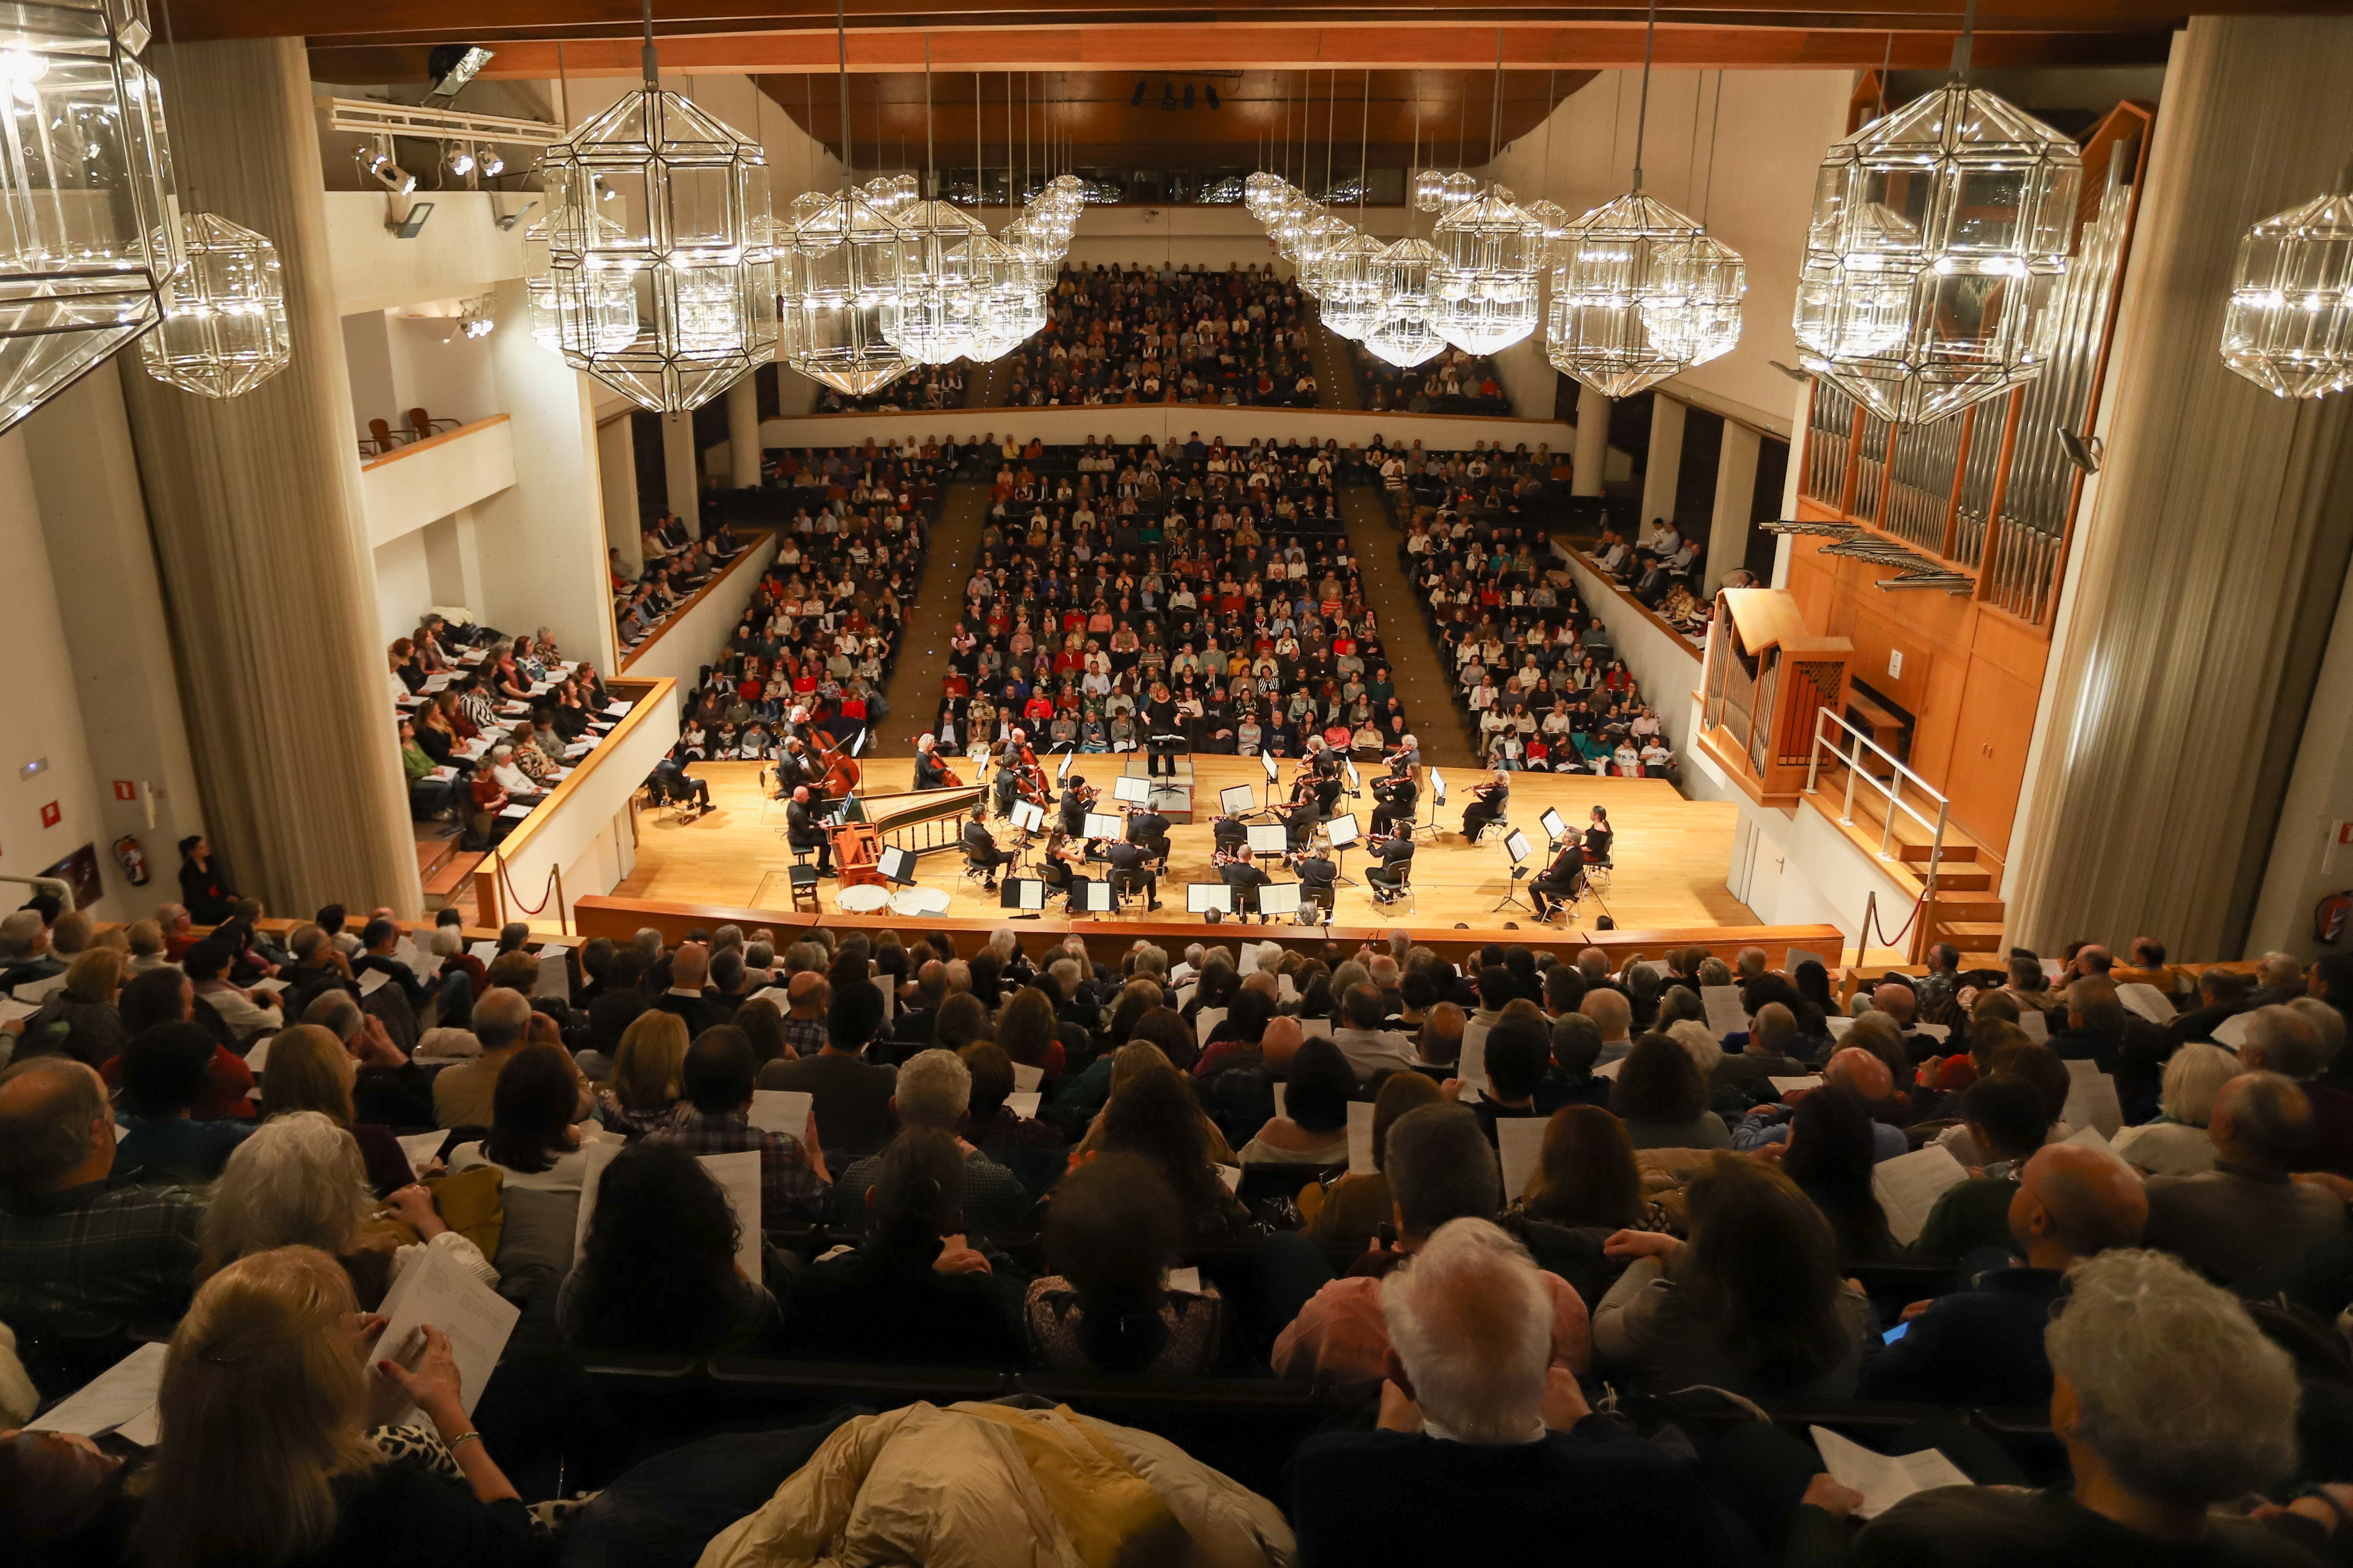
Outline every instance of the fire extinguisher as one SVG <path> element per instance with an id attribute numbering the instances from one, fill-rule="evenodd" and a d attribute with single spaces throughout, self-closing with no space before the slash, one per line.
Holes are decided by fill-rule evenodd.
<path id="1" fill-rule="evenodd" d="M 2316 939 L 2325 943 L 2335 944 L 2342 940 L 2349 916 L 2353 916 L 2353 890 L 2337 892 L 2321 900 L 2316 908 L 2314 917 Z"/>
<path id="2" fill-rule="evenodd" d="M 119 866 L 128 881 L 134 887 L 143 887 L 150 880 L 150 874 L 143 850 L 135 836 L 126 835 L 114 841 L 112 848 Z"/>

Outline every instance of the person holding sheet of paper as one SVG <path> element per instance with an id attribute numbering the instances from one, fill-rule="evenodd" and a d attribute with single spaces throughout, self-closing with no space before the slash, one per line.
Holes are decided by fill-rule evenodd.
<path id="1" fill-rule="evenodd" d="M 1594 1346 L 1601 1361 L 1640 1371 L 1647 1387 L 1668 1391 L 1703 1384 L 1757 1397 L 1841 1399 L 1852 1395 L 1873 1323 L 1869 1299 L 1840 1277 L 1831 1227 L 1804 1192 L 1770 1164 L 1720 1153 L 1687 1186 L 1689 1242 L 1649 1231 L 1620 1231 L 1605 1243 L 1605 1256 L 1630 1260 L 1594 1314 Z"/>
<path id="2" fill-rule="evenodd" d="M 1514 1206 L 1530 1218 L 1566 1227 L 1666 1232 L 1672 1224 L 1663 1206 L 1645 1199 L 1634 1150 L 1621 1121 L 1604 1108 L 1578 1103 L 1554 1112 L 1546 1127 L 1535 1168 Z"/>
<path id="3" fill-rule="evenodd" d="M 1356 1077 L 1338 1047 L 1329 1038 L 1307 1038 L 1293 1057 L 1284 1083 L 1280 1109 L 1237 1153 L 1242 1165 L 1293 1165 L 1312 1168 L 1345 1163 L 1347 1159 L 1347 1105 L 1356 1087 Z"/>
<path id="4" fill-rule="evenodd" d="M 1860 1568 L 2083 1568 L 2092 1565 L 2294 1565 L 2335 1561 L 2344 1537 L 2346 1489 L 2258 1518 L 2215 1511 L 2216 1506 L 2269 1488 L 2297 1468 L 2297 1379 L 2289 1353 L 2269 1341 L 2234 1298 L 2153 1251 L 2118 1247 L 2076 1266 L 2067 1299 L 2044 1336 L 2054 1382 L 2049 1407 L 2053 1430 L 2066 1452 L 2072 1485 L 2042 1489 L 1953 1486 L 1905 1497 L 1873 1520 L 1852 1542 L 1850 1560 Z"/>
<path id="5" fill-rule="evenodd" d="M 1374 1246 L 1380 1227 L 1393 1222 L 1393 1201 L 1386 1173 L 1388 1133 L 1407 1112 L 1443 1099 L 1437 1081 L 1419 1072 L 1397 1072 L 1385 1078 L 1374 1103 L 1371 1125 L 1373 1171 L 1352 1170 L 1323 1192 L 1322 1201 L 1301 1233 L 1328 1257 L 1356 1257 Z"/>
<path id="6" fill-rule="evenodd" d="M 2113 1156 L 2083 1145 L 2046 1146 L 2024 1164 L 2008 1215 L 2013 1247 L 2024 1265 L 1979 1272 L 1966 1289 L 1905 1307 L 1906 1333 L 1863 1366 L 1858 1391 L 1862 1398 L 1955 1405 L 2031 1407 L 2047 1404 L 2052 1385 L 2043 1332 L 2066 1293 L 2065 1273 L 2080 1262 L 2111 1248 L 2137 1246 L 2147 1222 L 2147 1201 L 2139 1178 Z"/>
<path id="7" fill-rule="evenodd" d="M 767 1347 L 777 1323 L 778 1305 L 762 1280 L 744 1279 L 738 1261 L 739 1222 L 719 1184 L 694 1156 L 681 1148 L 649 1141 L 617 1153 L 598 1175 L 594 1212 L 579 1253 L 560 1290 L 555 1313 L 565 1340 L 572 1344 L 603 1350 L 749 1356 Z"/>
<path id="8" fill-rule="evenodd" d="M 646 1137 L 647 1143 L 674 1144 L 700 1155 L 756 1151 L 762 1155 L 762 1224 L 768 1226 L 820 1221 L 825 1215 L 831 1180 L 817 1141 L 815 1115 L 802 1136 L 767 1131 L 749 1124 L 756 1072 L 749 1037 L 731 1025 L 708 1029 L 690 1045 L 681 1066 L 681 1089 L 686 1104 L 674 1121 Z"/>
<path id="9" fill-rule="evenodd" d="M 989 1237 L 1028 1227 L 1036 1201 L 1014 1173 L 961 1138 L 970 1112 L 973 1080 L 970 1069 L 956 1053 L 936 1047 L 915 1054 L 899 1069 L 890 1104 L 902 1128 L 931 1129 L 957 1136 L 967 1159 L 963 1188 L 963 1209 L 966 1228 L 973 1234 Z M 850 1231 L 862 1227 L 867 1220 L 867 1194 L 880 1175 L 882 1154 L 853 1161 L 841 1173 L 830 1198 L 832 1222 Z"/>
<path id="10" fill-rule="evenodd" d="M 334 1259 L 313 1247 L 286 1247 L 241 1259 L 208 1279 L 174 1334 L 158 1397 L 163 1434 L 132 1541 L 136 1560 L 149 1568 L 209 1568 L 232 1562 L 312 1565 L 466 1563 L 470 1568 L 527 1568 L 540 1560 L 529 1514 L 469 1416 L 448 1335 L 427 1327 L 421 1346 L 376 1343 L 383 1319 L 360 1319 L 349 1279 Z M 416 1460 L 392 1460 L 367 1437 L 370 1427 L 413 1405 L 420 1410 L 465 1479 L 455 1484 Z"/>
<path id="11" fill-rule="evenodd" d="M 1744 1563 L 1758 1555 L 1749 1532 L 1694 1472 L 1613 1422 L 1593 1416 L 1574 1375 L 1550 1351 L 1556 1281 L 1493 1223 L 1467 1216 L 1445 1225 L 1381 1289 L 1382 1387 L 1378 1428 L 1370 1432 L 1329 1432 L 1309 1439 L 1295 1459 L 1291 1511 L 1303 1568 L 1413 1568 L 1467 1555 L 1506 1563 L 1561 1559 L 1628 1566 Z"/>
<path id="12" fill-rule="evenodd" d="M 2052 1119 L 2046 1092 L 2024 1078 L 2000 1071 L 1972 1085 L 1963 1095 L 1958 1111 L 1982 1161 L 1972 1175 L 1940 1193 L 1910 1251 L 1925 1257 L 1960 1259 L 1982 1247 L 2008 1250 L 2011 1239 L 2009 1215 L 2024 1163 L 2045 1143 Z"/>
<path id="13" fill-rule="evenodd" d="M 1127 1376 L 1198 1376 L 1211 1372 L 1220 1349 L 1226 1314 L 1224 1298 L 1193 1268 L 1175 1269 L 1182 1231 L 1181 1209 L 1166 1184 L 1148 1163 L 1133 1155 L 1111 1154 L 1082 1165 L 1056 1188 L 1043 1242 L 1051 1274 L 1030 1282 L 1025 1298 L 1024 1326 L 1038 1362 L 1056 1371 Z"/>

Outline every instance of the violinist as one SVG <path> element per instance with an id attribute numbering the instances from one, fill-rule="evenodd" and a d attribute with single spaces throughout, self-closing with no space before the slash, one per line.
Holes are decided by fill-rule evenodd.
<path id="1" fill-rule="evenodd" d="M 1472 795 L 1473 798 L 1465 810 L 1462 825 L 1462 832 L 1466 839 L 1474 843 L 1486 827 L 1504 819 L 1508 803 L 1509 773 L 1499 768 L 1494 773 L 1491 781 L 1472 787 Z"/>
<path id="2" fill-rule="evenodd" d="M 1555 845 L 1555 858 L 1529 885 L 1538 919 L 1547 920 L 1562 903 L 1573 904 L 1581 894 L 1586 859 L 1584 846 L 1573 833 Z"/>
<path id="3" fill-rule="evenodd" d="M 1039 866 L 1039 876 L 1050 896 L 1060 895 L 1071 901 L 1076 898 L 1077 873 L 1068 855 L 1069 840 L 1057 831 L 1049 837 Z M 1066 912 L 1075 914 L 1080 912 L 1073 902 L 1066 902 Z"/>
<path id="4" fill-rule="evenodd" d="M 1212 824 L 1214 850 L 1222 853 L 1239 849 L 1247 843 L 1247 827 L 1239 816 L 1221 815 L 1215 817 Z"/>
<path id="5" fill-rule="evenodd" d="M 1393 776 L 1410 778 L 1421 762 L 1417 738 L 1410 732 L 1402 736 L 1398 744 L 1387 752 L 1385 761 Z"/>
<path id="6" fill-rule="evenodd" d="M 1170 820 L 1166 815 L 1145 806 L 1137 806 L 1128 813 L 1124 834 L 1128 840 L 1143 847 L 1149 856 L 1165 867 L 1170 851 L 1168 837 Z"/>
<path id="7" fill-rule="evenodd" d="M 1109 845 L 1103 852 L 1113 869 L 1114 899 L 1131 895 L 1140 885 L 1145 892 L 1149 910 L 1161 908 L 1156 890 L 1156 876 L 1150 868 L 1148 853 L 1142 845 L 1122 841 Z"/>
<path id="8" fill-rule="evenodd" d="M 1387 835 L 1402 824 L 1410 830 L 1418 801 L 1419 786 L 1410 770 L 1375 781 L 1373 790 L 1377 805 L 1371 818 L 1371 833 L 1376 836 Z"/>
<path id="9" fill-rule="evenodd" d="M 1245 854 L 1219 855 L 1212 860 L 1215 872 L 1232 892 L 1231 900 L 1235 914 L 1261 914 L 1258 890 L 1271 879 Z"/>
<path id="10" fill-rule="evenodd" d="M 1336 895 L 1337 868 L 1324 847 L 1317 846 L 1310 848 L 1295 864 L 1300 881 L 1302 900 L 1320 905 L 1327 923 L 1333 915 Z"/>
<path id="11" fill-rule="evenodd" d="M 988 827 L 986 812 L 976 808 L 962 830 L 961 840 L 969 866 L 983 874 L 984 889 L 994 891 L 997 884 L 997 868 L 1012 858 L 998 848 Z"/>
<path id="12" fill-rule="evenodd" d="M 1084 837 L 1084 818 L 1093 805 L 1097 793 L 1088 785 L 1083 776 L 1071 775 L 1062 794 L 1060 804 L 1060 822 L 1061 830 L 1066 837 L 1076 838 Z"/>
<path id="13" fill-rule="evenodd" d="M 1403 889 L 1415 852 L 1415 846 L 1410 835 L 1400 834 L 1383 837 L 1367 838 L 1367 847 L 1377 858 L 1377 863 L 1367 868 L 1366 879 L 1377 904 L 1391 905 L 1403 895 Z"/>
<path id="14" fill-rule="evenodd" d="M 1302 847 L 1323 819 L 1322 812 L 1312 796 L 1301 803 L 1278 808 L 1275 814 L 1285 828 L 1287 847 L 1294 851 Z"/>
<path id="15" fill-rule="evenodd" d="M 998 742 L 992 748 L 992 757 L 995 772 L 990 781 L 991 799 L 995 815 L 1003 817 L 1010 816 L 1014 804 L 1020 793 L 1016 757 L 1008 742 Z"/>
<path id="16" fill-rule="evenodd" d="M 1610 852 L 1615 835 L 1603 806 L 1598 805 L 1591 808 L 1589 825 L 1585 833 L 1584 858 L 1587 864 L 1608 866 L 1610 862 Z"/>

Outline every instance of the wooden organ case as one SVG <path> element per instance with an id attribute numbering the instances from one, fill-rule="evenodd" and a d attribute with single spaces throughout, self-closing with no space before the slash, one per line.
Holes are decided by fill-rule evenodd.
<path id="1" fill-rule="evenodd" d="M 1724 589 L 1718 595 L 1704 665 L 1699 745 L 1759 804 L 1793 805 L 1805 787 L 1820 709 L 1844 713 L 1852 645 L 1846 637 L 1816 636 L 1808 629 L 1794 597 L 1783 589 Z"/>

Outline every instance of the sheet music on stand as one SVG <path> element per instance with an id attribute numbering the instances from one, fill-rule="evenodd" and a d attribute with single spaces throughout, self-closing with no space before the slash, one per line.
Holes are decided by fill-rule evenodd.
<path id="1" fill-rule="evenodd" d="M 1258 889 L 1260 913 L 1270 916 L 1295 915 L 1301 908 L 1300 886 L 1296 883 L 1271 883 Z"/>
<path id="2" fill-rule="evenodd" d="M 1556 809 L 1548 807 L 1540 814 L 1539 822 L 1550 841 L 1558 842 L 1566 837 L 1567 831 L 1564 820 Z"/>
<path id="3" fill-rule="evenodd" d="M 1447 787 L 1441 773 L 1436 766 L 1432 766 L 1430 774 L 1432 789 L 1433 804 L 1443 805 L 1447 797 Z"/>
<path id="4" fill-rule="evenodd" d="M 1148 805 L 1153 783 L 1149 778 L 1124 774 L 1114 778 L 1113 785 L 1113 796 L 1119 801 L 1137 805 Z"/>
<path id="5" fill-rule="evenodd" d="M 1113 887 L 1109 880 L 1082 879 L 1073 881 L 1074 908 L 1082 912 L 1112 912 L 1115 906 Z"/>
<path id="6" fill-rule="evenodd" d="M 1008 878 L 1000 886 L 1000 907 L 1020 910 L 1042 910 L 1045 892 L 1043 882 L 1038 879 L 1023 878 Z"/>
<path id="7" fill-rule="evenodd" d="M 1083 814 L 1082 836 L 1091 839 L 1119 839 L 1124 837 L 1124 818 L 1116 815 L 1091 811 Z"/>
<path id="8" fill-rule="evenodd" d="M 1336 850 L 1357 842 L 1360 837 L 1359 826 L 1354 813 L 1343 813 L 1331 817 L 1324 825 L 1329 846 Z"/>
<path id="9" fill-rule="evenodd" d="M 1232 909 L 1231 889 L 1222 882 L 1209 883 L 1187 883 L 1187 906 L 1188 913 L 1203 913 L 1212 911 L 1230 913 Z"/>
<path id="10" fill-rule="evenodd" d="M 1280 823 L 1268 825 L 1250 825 L 1246 827 L 1246 841 L 1249 851 L 1253 855 L 1279 855 L 1286 852 L 1288 846 L 1288 829 Z"/>
<path id="11" fill-rule="evenodd" d="M 1042 807 L 1032 802 L 1017 800 L 1013 805 L 1010 815 L 1012 825 L 1018 829 L 1032 832 L 1039 831 L 1043 826 L 1044 816 Z"/>
<path id="12" fill-rule="evenodd" d="M 1247 784 L 1225 786 L 1219 791 L 1219 805 L 1221 815 L 1239 816 L 1250 814 L 1256 809 L 1257 796 L 1255 787 Z"/>

